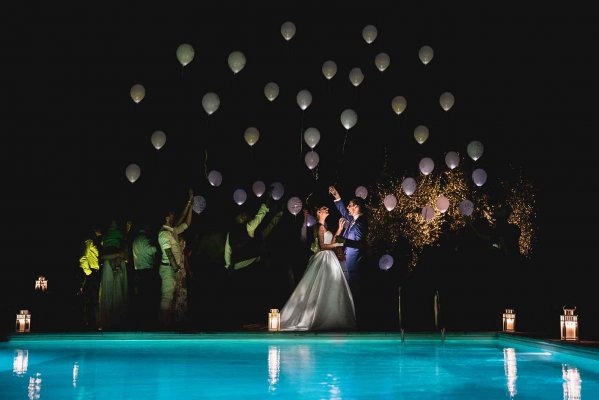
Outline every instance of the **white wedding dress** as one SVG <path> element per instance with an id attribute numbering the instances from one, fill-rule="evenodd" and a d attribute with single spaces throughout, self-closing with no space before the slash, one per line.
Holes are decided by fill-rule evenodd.
<path id="1" fill-rule="evenodd" d="M 352 330 L 356 328 L 354 304 L 351 292 L 342 270 L 341 266 L 333 250 L 320 250 L 309 259 L 307 268 L 302 278 L 281 311 L 281 331 L 329 331 Z M 326 231 L 324 237 L 325 244 L 330 244 L 333 238 L 332 232 Z"/>

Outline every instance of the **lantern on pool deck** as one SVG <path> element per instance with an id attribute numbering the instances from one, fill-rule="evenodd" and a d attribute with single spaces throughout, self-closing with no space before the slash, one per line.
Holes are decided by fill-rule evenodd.
<path id="1" fill-rule="evenodd" d="M 506 332 L 514 332 L 515 330 L 515 326 L 516 314 L 515 314 L 513 309 L 505 309 L 505 311 L 503 314 L 503 331 Z"/>
<path id="2" fill-rule="evenodd" d="M 21 333 L 30 332 L 30 328 L 31 316 L 28 310 L 20 310 L 20 313 L 16 315 L 16 322 L 15 331 Z"/>
<path id="3" fill-rule="evenodd" d="M 574 314 L 576 307 L 570 309 L 563 306 L 564 314 L 560 316 L 560 320 L 561 340 L 572 341 L 578 341 L 578 316 Z"/>
<path id="4" fill-rule="evenodd" d="M 35 283 L 35 290 L 40 290 L 43 292 L 47 291 L 48 286 L 48 282 L 43 276 L 39 276 Z"/>
<path id="5" fill-rule="evenodd" d="M 278 309 L 270 309 L 270 311 L 268 315 L 268 330 L 271 331 L 279 331 L 280 329 L 280 314 Z"/>

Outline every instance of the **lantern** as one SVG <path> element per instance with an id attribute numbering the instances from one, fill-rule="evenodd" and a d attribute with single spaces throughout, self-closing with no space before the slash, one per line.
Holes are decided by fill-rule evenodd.
<path id="1" fill-rule="evenodd" d="M 268 330 L 271 331 L 280 331 L 280 314 L 278 309 L 270 309 L 270 311 L 268 315 Z"/>
<path id="2" fill-rule="evenodd" d="M 561 340 L 572 341 L 578 341 L 578 316 L 574 314 L 576 307 L 570 309 L 563 306 L 564 314 L 560 316 L 560 320 Z"/>
<path id="3" fill-rule="evenodd" d="M 30 328 L 31 316 L 28 310 L 20 310 L 20 313 L 16 315 L 16 327 L 15 325 L 16 332 L 23 333 L 30 332 Z"/>
<path id="4" fill-rule="evenodd" d="M 503 332 L 514 332 L 515 330 L 515 325 L 516 315 L 513 309 L 505 309 L 505 311 L 503 314 Z"/>
<path id="5" fill-rule="evenodd" d="M 43 292 L 46 292 L 48 287 L 48 282 L 43 276 L 39 276 L 35 283 L 35 290 L 39 290 Z"/>

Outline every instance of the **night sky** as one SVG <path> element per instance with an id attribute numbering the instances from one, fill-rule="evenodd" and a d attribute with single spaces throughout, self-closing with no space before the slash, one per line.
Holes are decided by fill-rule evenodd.
<path id="1" fill-rule="evenodd" d="M 581 313 L 597 315 L 597 303 L 593 301 L 595 258 L 595 162 L 597 86 L 596 19 L 584 10 L 538 10 L 404 6 L 361 9 L 340 4 L 334 9 L 306 5 L 293 7 L 244 6 L 225 8 L 160 6 L 153 9 L 140 2 L 137 6 L 92 8 L 21 7 L 6 14 L 11 32 L 2 39 L 6 68 L 1 81 L 9 98 L 4 129 L 3 161 L 6 183 L 5 266 L 16 282 L 3 281 L 5 295 L 15 289 L 28 290 L 37 274 L 45 275 L 62 290 L 70 290 L 65 277 L 76 272 L 80 242 L 91 225 L 128 219 L 160 226 L 165 209 L 181 210 L 189 187 L 207 199 L 207 210 L 193 218 L 194 230 L 221 230 L 234 214 L 233 190 L 244 187 L 253 205 L 252 181 L 283 182 L 286 200 L 291 195 L 330 202 L 327 187 L 334 183 L 347 199 L 358 185 L 372 186 L 383 174 L 385 147 L 389 154 L 388 170 L 393 176 L 418 176 L 418 161 L 427 155 L 435 160 L 436 168 L 445 168 L 443 157 L 448 150 L 459 151 L 466 172 L 475 165 L 466 155 L 466 145 L 473 139 L 485 144 L 484 156 L 475 164 L 487 171 L 489 191 L 503 178 L 521 172 L 535 187 L 537 235 L 523 274 L 509 279 L 526 280 L 535 304 L 545 302 L 551 316 L 565 304 L 581 304 Z M 300 132 L 313 125 L 320 131 L 318 176 L 305 166 Z M 346 132 L 338 118 L 346 107 L 356 110 L 359 122 L 349 131 L 345 152 L 341 149 Z M 189 43 L 195 48 L 195 59 L 183 69 L 174 52 L 181 43 Z M 236 75 L 227 66 L 227 56 L 236 49 L 247 57 L 246 67 Z M 200 101 L 207 91 L 220 95 L 220 108 L 208 117 Z M 223 173 L 223 183 L 218 189 L 207 184 L 204 164 Z M 250 125 L 259 128 L 261 138 L 253 148 L 244 143 L 243 133 Z M 149 137 L 156 129 L 166 132 L 167 143 L 159 152 L 152 147 Z M 415 142 L 412 130 L 421 123 L 430 129 L 430 137 L 422 146 Z M 132 185 L 125 177 L 125 167 L 132 162 L 141 166 L 141 178 Z M 275 102 L 268 102 L 263 93 L 265 83 L 276 81 L 281 91 Z M 137 105 L 128 96 L 132 84 L 144 84 L 147 96 Z M 306 88 L 313 96 L 312 104 L 303 112 L 296 103 L 296 94 Z M 439 95 L 447 90 L 457 98 L 454 107 L 446 113 L 439 105 Z M 374 58 L 380 51 L 389 54 L 392 63 L 383 73 L 375 69 Z M 339 66 L 336 76 L 328 82 L 321 72 L 323 62 L 331 59 Z M 425 67 L 418 58 L 418 49 L 425 44 L 434 48 L 434 59 Z M 347 76 L 352 67 L 360 67 L 366 78 L 358 88 L 352 86 Z M 391 108 L 391 99 L 400 94 L 408 100 L 406 110 L 398 117 Z M 293 21 L 298 30 L 288 43 L 279 32 L 282 22 Z M 377 26 L 378 37 L 367 45 L 360 32 L 368 23 Z M 19 295 L 4 303 L 3 313 L 13 319 Z"/>

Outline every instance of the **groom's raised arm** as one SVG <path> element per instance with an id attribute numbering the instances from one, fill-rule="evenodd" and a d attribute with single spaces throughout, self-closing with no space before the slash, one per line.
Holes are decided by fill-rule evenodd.
<path id="1" fill-rule="evenodd" d="M 340 195 L 334 186 L 330 186 L 329 188 L 329 192 L 334 198 L 334 203 L 336 207 L 342 216 L 344 218 L 350 221 L 353 220 L 350 215 L 345 205 L 341 199 Z"/>

